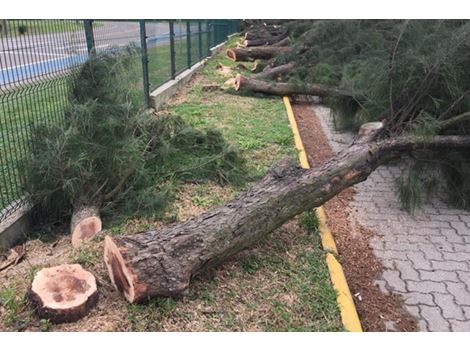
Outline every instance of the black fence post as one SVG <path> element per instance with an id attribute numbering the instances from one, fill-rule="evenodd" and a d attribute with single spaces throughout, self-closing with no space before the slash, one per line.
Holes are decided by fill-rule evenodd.
<path id="1" fill-rule="evenodd" d="M 174 28 L 174 20 L 170 20 L 169 23 L 170 44 L 170 50 L 171 78 L 175 79 L 176 70 L 175 55 L 175 50 L 174 35 L 175 37 Z"/>
<path id="2" fill-rule="evenodd" d="M 141 51 L 142 67 L 143 79 L 144 101 L 145 106 L 147 109 L 150 105 L 150 100 L 149 102 L 150 94 L 149 74 L 148 65 L 147 43 L 146 28 L 145 20 L 139 20 L 140 28 Z"/>
<path id="3" fill-rule="evenodd" d="M 187 20 L 186 23 L 186 27 L 187 45 L 187 67 L 190 68 L 192 63 L 191 58 L 191 27 L 190 20 Z"/>
<path id="4" fill-rule="evenodd" d="M 198 46 L 199 60 L 201 60 L 203 55 L 202 50 L 202 25 L 201 20 L 198 20 Z"/>
<path id="5" fill-rule="evenodd" d="M 84 20 L 84 28 L 87 46 L 88 53 L 89 55 L 94 54 L 96 53 L 94 37 L 93 28 L 93 20 L 89 19 L 88 20 Z"/>
<path id="6" fill-rule="evenodd" d="M 206 27 L 207 45 L 207 56 L 210 56 L 211 40 L 211 22 L 208 20 L 206 20 Z"/>

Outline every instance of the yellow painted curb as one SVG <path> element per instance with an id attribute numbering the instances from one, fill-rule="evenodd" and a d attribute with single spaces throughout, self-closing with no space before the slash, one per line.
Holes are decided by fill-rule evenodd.
<path id="1" fill-rule="evenodd" d="M 331 232 L 327 225 L 327 221 L 326 214 L 322 206 L 315 209 L 316 214 L 319 221 L 319 228 L 323 249 L 327 252 L 326 257 L 326 261 L 332 283 L 337 293 L 337 301 L 340 312 L 343 325 L 346 330 L 353 332 L 363 332 L 362 328 L 342 267 L 334 255 L 338 254 L 335 242 Z M 285 105 L 290 123 L 291 127 L 293 131 L 296 149 L 298 150 L 300 163 L 302 167 L 308 169 L 310 167 L 303 144 L 289 99 L 288 97 L 283 97 L 283 101 Z"/>

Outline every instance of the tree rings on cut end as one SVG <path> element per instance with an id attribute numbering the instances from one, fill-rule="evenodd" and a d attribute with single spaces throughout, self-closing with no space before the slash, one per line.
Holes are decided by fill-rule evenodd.
<path id="1" fill-rule="evenodd" d="M 98 294 L 95 277 L 89 272 L 85 270 L 78 264 L 65 264 L 63 265 L 41 269 L 35 276 L 29 292 L 29 298 L 36 309 L 39 316 L 49 320 L 54 323 L 74 322 L 85 316 L 97 302 Z"/>

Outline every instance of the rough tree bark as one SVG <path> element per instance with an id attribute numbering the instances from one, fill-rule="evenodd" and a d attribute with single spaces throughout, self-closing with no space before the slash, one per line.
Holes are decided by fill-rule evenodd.
<path id="1" fill-rule="evenodd" d="M 287 37 L 282 40 L 271 45 L 275 47 L 289 46 L 291 43 L 291 42 L 289 37 Z"/>
<path id="2" fill-rule="evenodd" d="M 256 39 L 251 39 L 253 40 L 245 39 L 242 44 L 246 47 L 261 46 L 268 45 L 272 45 L 279 42 L 287 37 L 288 33 L 286 32 L 277 36 L 273 36 L 264 38 Z"/>
<path id="3" fill-rule="evenodd" d="M 286 74 L 292 71 L 296 64 L 292 63 L 287 63 L 289 64 L 286 64 L 274 67 L 267 67 L 261 72 L 252 76 L 252 78 L 259 79 L 272 79 Z"/>
<path id="4" fill-rule="evenodd" d="M 309 95 L 322 97 L 344 95 L 350 95 L 350 94 L 338 88 L 319 84 L 308 84 L 298 85 L 290 83 L 279 83 L 270 81 L 266 81 L 242 76 L 243 75 L 237 74 L 235 81 L 235 89 L 238 90 L 245 88 L 255 92 L 259 92 L 269 94 L 281 96 L 302 95 Z"/>
<path id="5" fill-rule="evenodd" d="M 252 47 L 246 48 L 241 47 L 237 48 L 232 48 L 227 50 L 227 55 L 231 60 L 236 61 L 253 61 L 257 59 L 269 59 L 280 53 L 288 53 L 292 51 L 292 48 L 288 47 L 260 46 L 256 47 Z"/>
<path id="6" fill-rule="evenodd" d="M 145 232 L 134 235 L 115 237 L 107 236 L 105 240 L 104 258 L 112 282 L 125 296 L 131 302 L 141 301 L 150 296 L 172 296 L 180 294 L 188 288 L 191 278 L 206 269 L 222 262 L 234 254 L 258 241 L 293 217 L 305 211 L 321 205 L 346 188 L 365 180 L 372 171 L 382 164 L 399 157 L 404 153 L 423 148 L 431 149 L 470 148 L 470 137 L 438 136 L 433 138 L 403 137 L 377 142 L 366 142 L 361 138 L 346 150 L 321 165 L 305 170 L 300 168 L 293 163 L 284 160 L 270 170 L 263 180 L 256 184 L 244 194 L 222 206 L 209 211 L 197 217 L 164 229 Z"/>
<path id="7" fill-rule="evenodd" d="M 249 29 L 245 34 L 243 38 L 245 40 L 266 40 L 277 36 L 286 35 L 288 34 L 288 31 L 278 26 L 274 27 L 269 27 L 265 26 L 261 27 L 257 26 L 259 27 L 254 27 Z"/>

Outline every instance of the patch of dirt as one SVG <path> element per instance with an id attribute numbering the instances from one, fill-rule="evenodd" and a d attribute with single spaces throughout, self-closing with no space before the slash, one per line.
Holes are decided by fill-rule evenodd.
<path id="1" fill-rule="evenodd" d="M 350 203 L 353 199 L 355 191 L 352 187 L 345 190 L 324 205 L 325 210 L 328 216 L 328 224 L 334 236 L 348 283 L 364 330 L 369 331 L 387 331 L 385 322 L 390 321 L 395 322 L 397 331 L 417 331 L 417 324 L 414 318 L 405 310 L 402 298 L 396 294 L 386 295 L 373 282 L 381 276 L 383 268 L 380 262 L 373 253 L 369 245 L 369 239 L 376 234 L 357 223 L 351 213 Z M 333 153 L 329 145 L 320 123 L 312 108 L 312 103 L 297 101 L 293 106 L 294 113 L 310 165 L 317 165 L 333 156 Z"/>

